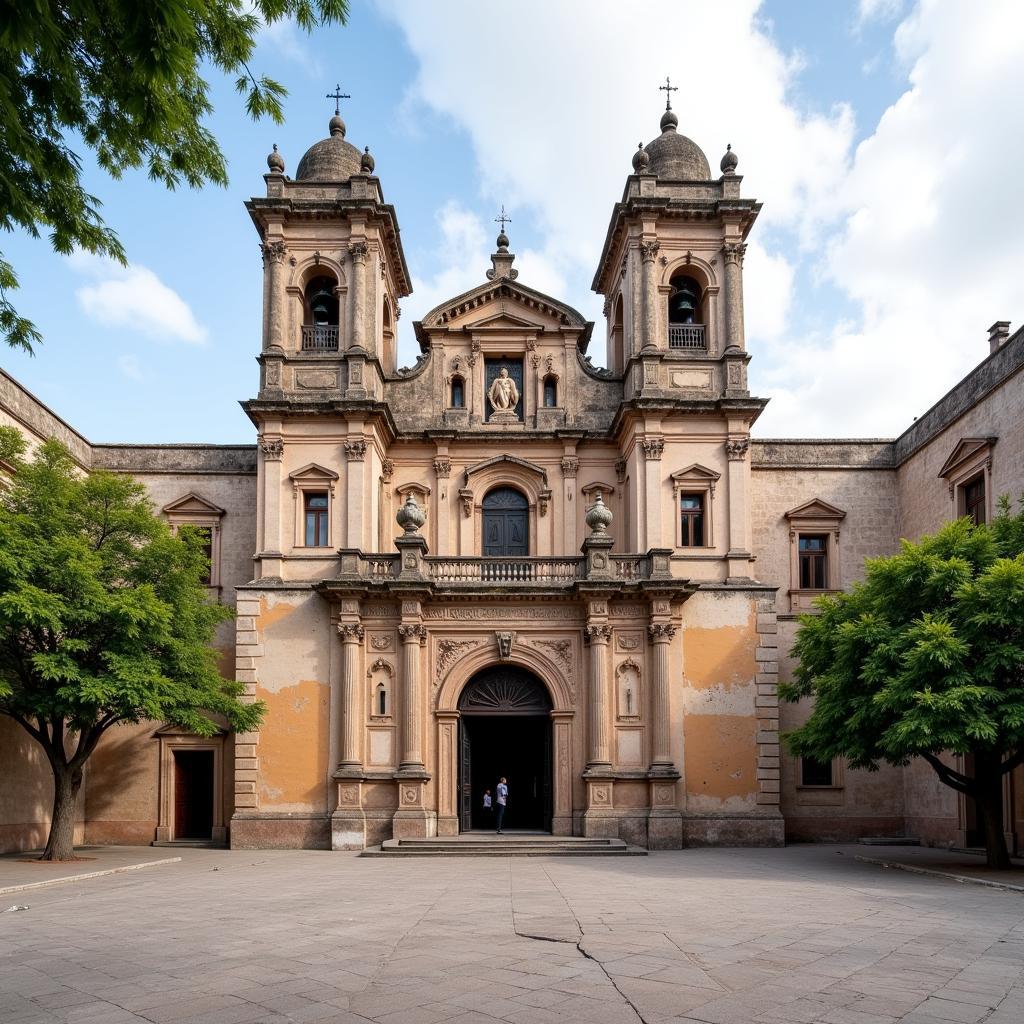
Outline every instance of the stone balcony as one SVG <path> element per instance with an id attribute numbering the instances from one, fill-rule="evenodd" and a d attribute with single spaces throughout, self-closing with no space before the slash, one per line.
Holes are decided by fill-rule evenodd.
<path id="1" fill-rule="evenodd" d="M 339 348 L 340 329 L 338 325 L 315 324 L 317 325 L 303 325 L 301 329 L 301 351 L 305 353 L 314 352 L 337 352 Z"/>
<path id="2" fill-rule="evenodd" d="M 344 549 L 338 552 L 338 570 L 336 576 L 324 580 L 319 587 L 324 590 L 389 590 L 393 584 L 398 590 L 411 583 L 441 593 L 566 593 L 581 585 L 598 584 L 615 589 L 661 583 L 687 584 L 685 580 L 674 580 L 671 574 L 670 550 L 654 549 L 646 553 L 608 554 L 595 559 L 590 551 L 581 556 L 549 557 L 540 556 L 490 557 L 432 556 L 416 552 L 411 560 L 402 553 L 367 553 L 354 549 Z"/>

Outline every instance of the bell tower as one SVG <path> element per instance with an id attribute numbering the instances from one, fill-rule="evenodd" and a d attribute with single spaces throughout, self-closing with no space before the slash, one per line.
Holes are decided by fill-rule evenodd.
<path id="1" fill-rule="evenodd" d="M 346 127 L 337 104 L 348 97 L 337 88 L 329 97 L 335 100 L 335 113 L 329 122 L 329 136 L 313 145 L 299 162 L 294 179 L 285 174 L 285 161 L 275 146 L 267 161 L 266 196 L 253 198 L 245 204 L 260 236 L 264 273 L 260 397 L 324 394 L 357 400 L 382 397 L 384 376 L 395 371 L 398 301 L 412 292 L 394 208 L 385 202 L 369 146 L 362 152 L 346 140 Z"/>
<path id="2" fill-rule="evenodd" d="M 678 118 L 671 106 L 671 93 L 677 89 L 666 78 L 666 107 L 660 122 L 661 135 L 637 149 L 621 200 L 615 205 L 592 288 L 605 297 L 609 370 L 624 377 L 625 398 L 666 394 L 690 398 L 747 397 L 742 290 L 742 265 L 746 238 L 760 210 L 760 203 L 740 197 L 741 176 L 736 174 L 738 158 L 729 146 L 720 164 L 721 175 L 713 180 L 708 160 L 697 144 L 678 131 Z"/>

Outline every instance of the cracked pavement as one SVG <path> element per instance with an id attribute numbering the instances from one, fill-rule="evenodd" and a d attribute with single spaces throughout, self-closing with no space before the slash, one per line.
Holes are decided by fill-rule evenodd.
<path id="1" fill-rule="evenodd" d="M 712 1024 L 940 1024 L 1019 1024 L 1024 1018 L 1024 895 L 882 869 L 853 860 L 852 851 L 823 846 L 767 850 L 694 850 L 631 858 L 494 858 L 368 859 L 328 852 L 182 850 L 182 863 L 55 886 L 23 895 L 31 910 L 0 916 L 0 1019 L 6 1024 L 56 1022 L 240 1024 L 301 1021 L 425 1024 L 505 1021 L 511 1024 L 662 1024 L 690 1021 Z"/>

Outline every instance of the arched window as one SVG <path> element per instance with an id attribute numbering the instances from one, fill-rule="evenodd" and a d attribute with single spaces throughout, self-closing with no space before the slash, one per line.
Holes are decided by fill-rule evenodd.
<path id="1" fill-rule="evenodd" d="M 465 408 L 465 387 L 463 377 L 456 375 L 451 378 L 450 408 Z"/>
<path id="2" fill-rule="evenodd" d="M 544 407 L 554 408 L 558 406 L 557 385 L 557 378 L 553 375 L 549 375 L 544 378 L 543 385 L 543 403 Z"/>
<path id="3" fill-rule="evenodd" d="M 304 322 L 302 332 L 302 349 L 309 351 L 334 351 L 338 350 L 339 332 L 339 303 L 335 291 L 338 283 L 330 276 L 320 275 L 311 279 L 304 290 Z"/>
<path id="4" fill-rule="evenodd" d="M 376 689 L 375 714 L 379 716 L 387 716 L 388 712 L 387 701 L 387 689 L 383 683 L 379 683 Z"/>
<path id="5" fill-rule="evenodd" d="M 702 302 L 702 290 L 700 284 L 693 278 L 687 275 L 675 275 L 670 282 L 671 290 L 668 301 L 669 347 L 675 349 L 702 349 L 706 348 Z"/>
<path id="6" fill-rule="evenodd" d="M 611 328 L 610 341 L 609 364 L 613 371 L 620 374 L 624 372 L 625 364 L 624 335 L 624 314 L 623 299 L 620 294 L 615 303 Z"/>

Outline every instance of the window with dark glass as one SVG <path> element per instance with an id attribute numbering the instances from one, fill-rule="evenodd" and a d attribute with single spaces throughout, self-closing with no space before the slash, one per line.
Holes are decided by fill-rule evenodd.
<path id="1" fill-rule="evenodd" d="M 380 716 L 386 716 L 387 712 L 387 694 L 386 689 L 383 684 L 380 684 L 377 689 L 377 714 Z"/>
<path id="2" fill-rule="evenodd" d="M 305 496 L 304 504 L 305 510 L 305 546 L 312 547 L 326 547 L 328 543 L 328 494 L 320 492 L 307 492 Z"/>
<path id="3" fill-rule="evenodd" d="M 460 377 L 453 377 L 451 384 L 451 398 L 450 405 L 454 408 L 463 408 L 465 405 L 464 380 Z"/>
<path id="4" fill-rule="evenodd" d="M 686 547 L 704 546 L 704 494 L 685 493 L 680 495 L 681 537 L 681 546 Z"/>
<path id="5" fill-rule="evenodd" d="M 802 757 L 801 762 L 801 786 L 821 786 L 825 787 L 833 785 L 832 761 L 823 761 L 809 757 Z"/>
<path id="6" fill-rule="evenodd" d="M 963 488 L 964 515 L 972 519 L 975 524 L 980 525 L 984 524 L 986 520 L 985 503 L 985 485 L 984 474 L 965 484 Z"/>
<path id="7" fill-rule="evenodd" d="M 827 535 L 801 535 L 799 539 L 799 556 L 800 588 L 806 590 L 821 590 L 828 589 L 827 557 Z"/>
<path id="8" fill-rule="evenodd" d="M 543 403 L 545 407 L 557 407 L 557 381 L 553 376 L 549 376 L 544 379 L 543 390 Z"/>

